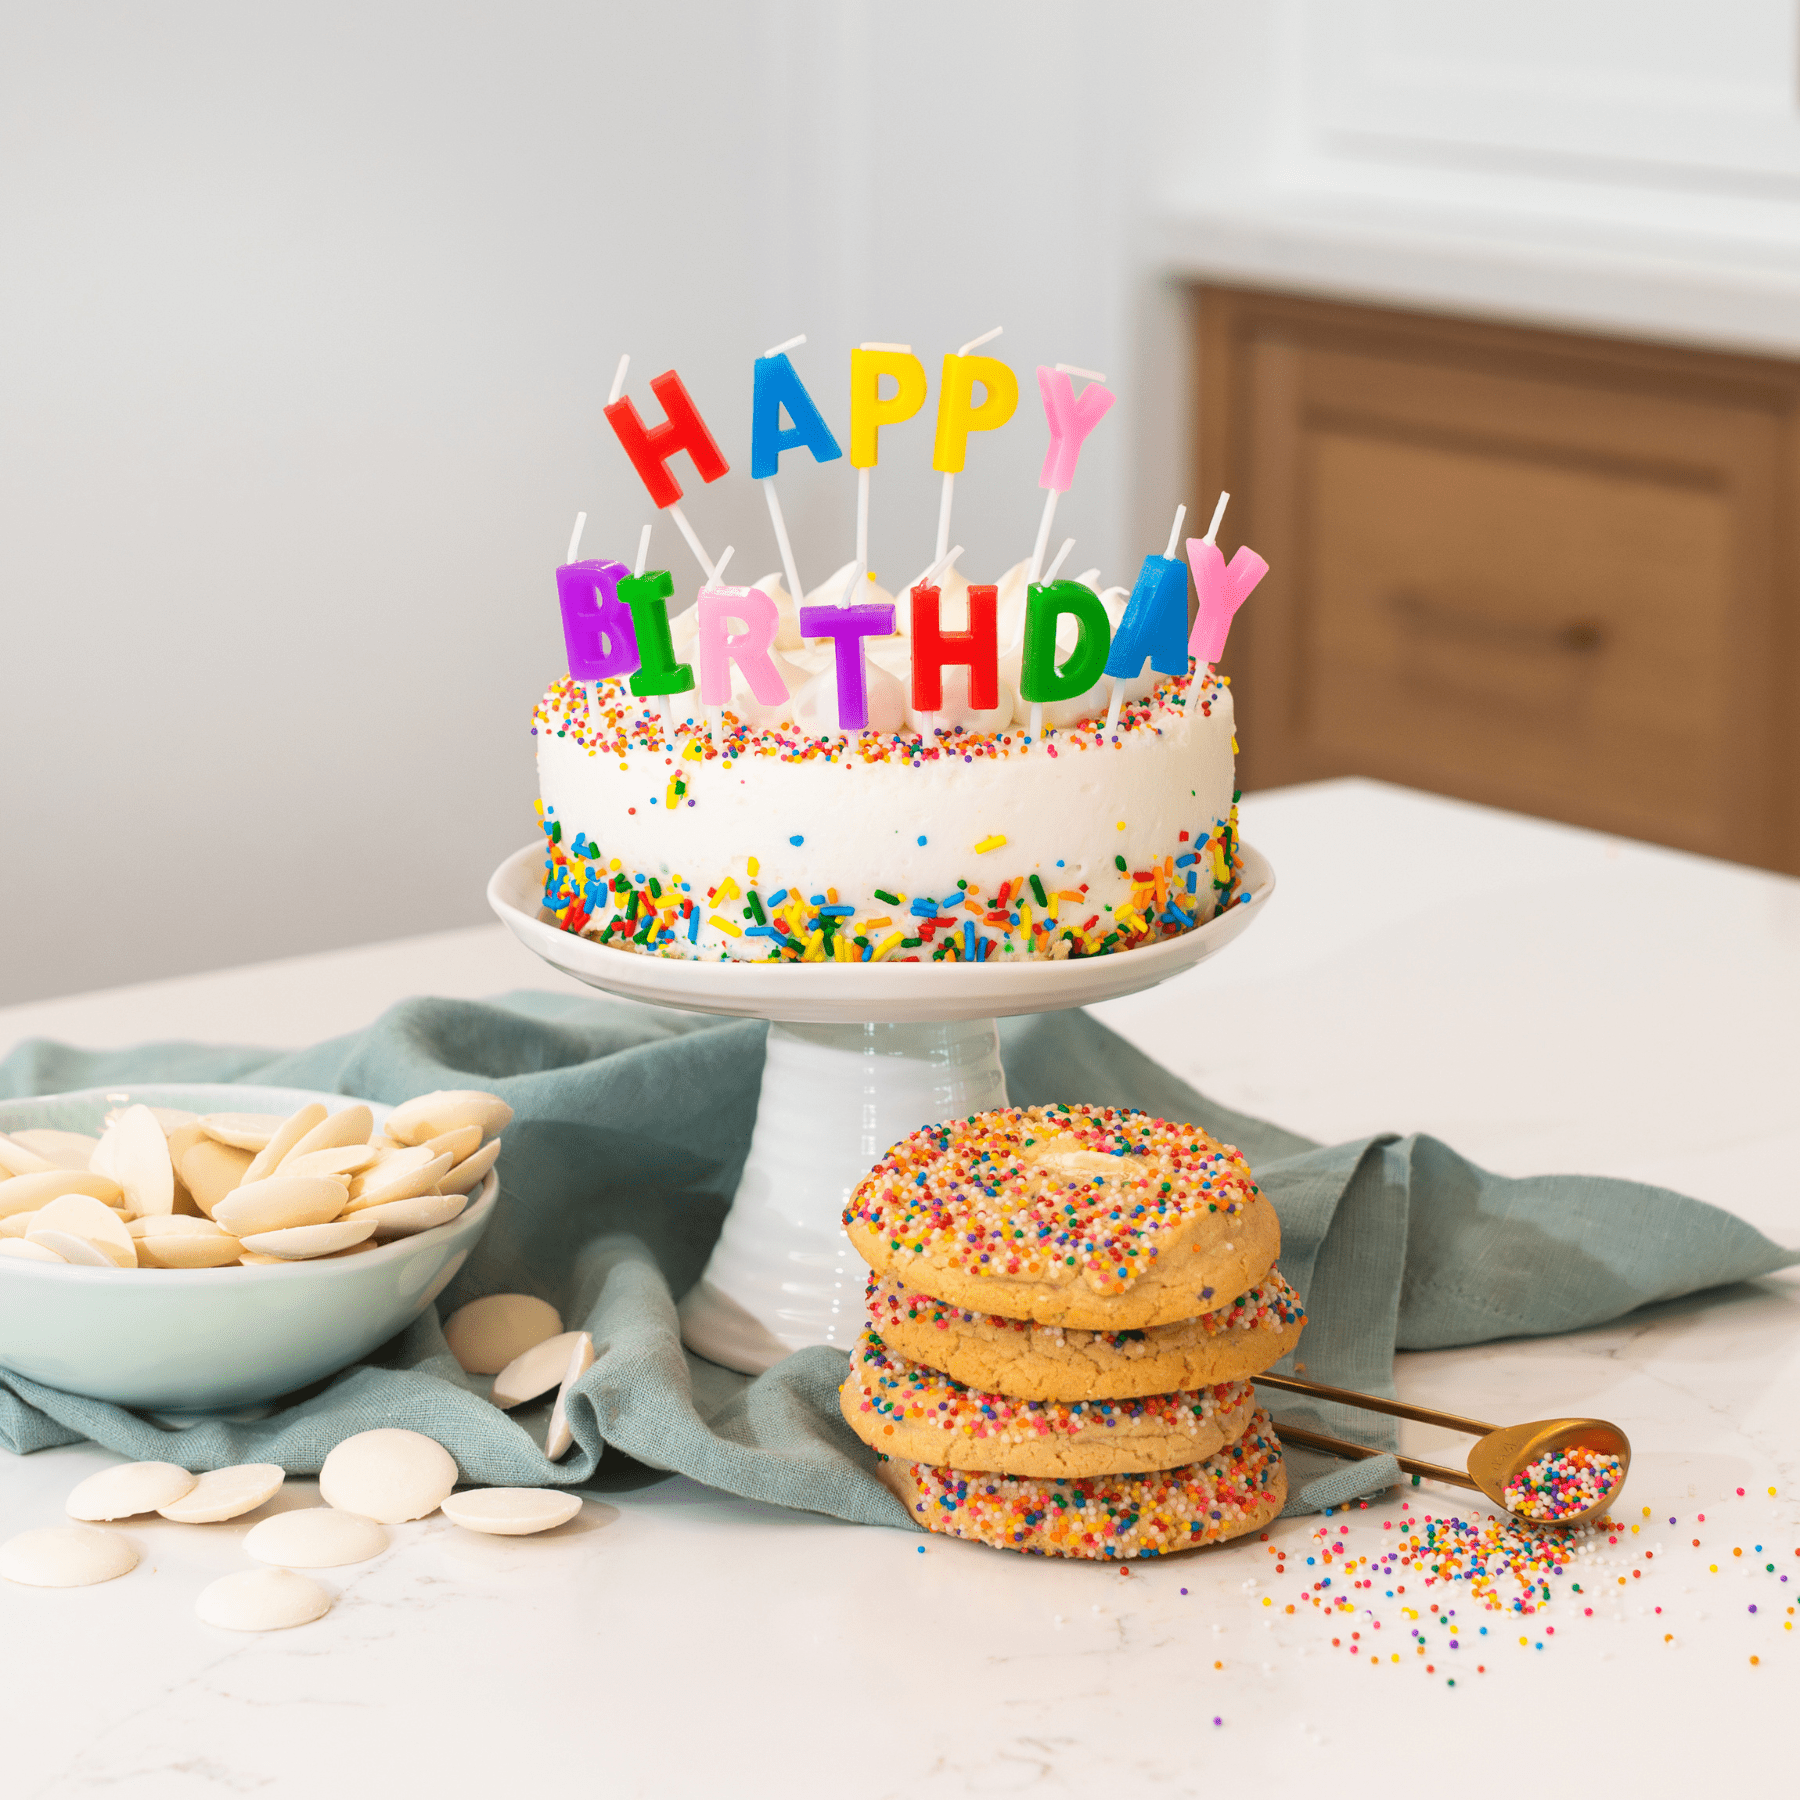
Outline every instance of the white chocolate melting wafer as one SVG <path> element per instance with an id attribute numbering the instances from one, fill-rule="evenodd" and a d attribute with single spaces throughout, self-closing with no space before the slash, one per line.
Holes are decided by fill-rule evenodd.
<path id="1" fill-rule="evenodd" d="M 581 1510 L 580 1495 L 543 1488 L 494 1488 L 471 1490 L 450 1496 L 441 1505 L 446 1517 L 463 1528 L 487 1534 L 513 1536 L 533 1534 L 553 1529 L 567 1522 Z"/>
<path id="2" fill-rule="evenodd" d="M 56 1167 L 75 1170 L 87 1170 L 99 1140 L 95 1136 L 50 1128 L 27 1128 L 11 1133 L 12 1143 L 25 1147 Z"/>
<path id="3" fill-rule="evenodd" d="M 203 1115 L 199 1122 L 209 1137 L 220 1143 L 254 1153 L 263 1150 L 285 1121 L 282 1115 L 231 1112 Z"/>
<path id="4" fill-rule="evenodd" d="M 244 1174 L 254 1159 L 251 1152 L 215 1141 L 209 1137 L 191 1147 L 183 1156 L 180 1172 L 183 1180 L 203 1215 L 210 1217 L 218 1203 L 241 1184 Z"/>
<path id="5" fill-rule="evenodd" d="M 513 1109 L 496 1095 L 476 1090 L 443 1090 L 420 1096 L 397 1107 L 384 1123 L 385 1134 L 397 1143 L 415 1145 L 463 1126 L 476 1125 L 484 1138 L 502 1132 L 513 1116 Z"/>
<path id="6" fill-rule="evenodd" d="M 201 1621 L 218 1628 L 239 1631 L 266 1631 L 292 1628 L 315 1621 L 331 1609 L 332 1595 L 318 1583 L 284 1568 L 250 1569 L 219 1578 L 204 1588 L 196 1599 L 195 1610 Z"/>
<path id="7" fill-rule="evenodd" d="M 171 1214 L 174 1202 L 174 1174 L 166 1133 L 149 1106 L 135 1105 L 125 1108 L 103 1136 L 90 1166 L 120 1183 L 129 1210 L 138 1215 Z"/>
<path id="8" fill-rule="evenodd" d="M 380 1554 L 388 1545 L 388 1533 L 373 1519 L 329 1506 L 279 1512 L 255 1525 L 244 1540 L 245 1552 L 260 1561 L 289 1567 L 325 1568 L 365 1561 Z"/>
<path id="9" fill-rule="evenodd" d="M 320 1496 L 332 1507 L 390 1524 L 421 1518 L 436 1510 L 453 1490 L 460 1473 L 453 1457 L 436 1441 L 420 1433 L 399 1428 L 377 1428 L 344 1439 L 327 1455 L 319 1475 Z"/>
<path id="10" fill-rule="evenodd" d="M 166 1215 L 128 1220 L 125 1228 L 134 1239 L 141 1240 L 154 1236 L 172 1236 L 183 1235 L 217 1237 L 224 1235 L 223 1228 L 211 1219 L 181 1215 Z"/>
<path id="11" fill-rule="evenodd" d="M 536 1296 L 501 1292 L 468 1303 L 453 1313 L 443 1326 L 448 1346 L 463 1370 L 475 1374 L 496 1374 L 530 1348 L 562 1332 L 564 1324 L 554 1308 Z"/>
<path id="12" fill-rule="evenodd" d="M 320 1149 L 303 1154 L 292 1154 L 284 1160 L 277 1173 L 281 1176 L 328 1176 L 347 1180 L 376 1163 L 378 1153 L 372 1145 L 363 1143 L 350 1146 Z"/>
<path id="13" fill-rule="evenodd" d="M 188 1493 L 157 1509 L 161 1516 L 179 1523 L 214 1523 L 235 1518 L 256 1509 L 275 1495 L 285 1481 L 285 1471 L 279 1464 L 256 1463 L 230 1466 L 200 1473 L 195 1486 Z"/>
<path id="14" fill-rule="evenodd" d="M 566 1370 L 571 1350 L 579 1332 L 565 1332 L 539 1343 L 512 1360 L 495 1378 L 489 1397 L 491 1403 L 505 1411 L 540 1397 L 559 1384 Z"/>
<path id="15" fill-rule="evenodd" d="M 328 1177 L 282 1175 L 243 1185 L 217 1201 L 211 1210 L 214 1221 L 241 1238 L 251 1234 L 322 1224 L 336 1218 L 345 1209 L 344 1185 Z"/>
<path id="16" fill-rule="evenodd" d="M 567 1403 L 573 1388 L 596 1360 L 591 1334 L 581 1331 L 572 1347 L 546 1432 L 545 1455 L 553 1462 L 561 1459 L 573 1445 L 574 1437 L 567 1421 Z"/>
<path id="17" fill-rule="evenodd" d="M 84 1525 L 41 1528 L 21 1533 L 0 1546 L 0 1577 L 22 1584 L 43 1587 L 73 1587 L 97 1584 L 122 1576 L 138 1566 L 138 1551 L 123 1535 Z"/>
<path id="18" fill-rule="evenodd" d="M 66 1260 L 49 1246 L 26 1237 L 0 1237 L 0 1255 L 14 1259 L 63 1264 Z"/>
<path id="19" fill-rule="evenodd" d="M 37 1211 L 27 1235 L 28 1240 L 45 1242 L 66 1260 L 73 1261 L 63 1243 L 63 1237 L 73 1237 L 89 1243 L 112 1267 L 136 1267 L 136 1242 L 116 1212 L 90 1196 L 74 1193 L 54 1198 Z"/>
<path id="20" fill-rule="evenodd" d="M 316 1152 L 366 1145 L 373 1129 L 372 1110 L 365 1104 L 358 1103 L 341 1109 L 322 1118 L 303 1137 L 284 1153 L 281 1161 L 285 1164 Z"/>
<path id="21" fill-rule="evenodd" d="M 258 1151 L 244 1178 L 245 1185 L 274 1174 L 282 1160 L 328 1117 L 326 1109 L 321 1103 L 311 1102 L 285 1118 L 266 1144 Z"/>
<path id="22" fill-rule="evenodd" d="M 6 1240 L 8 1246 L 22 1243 L 52 1253 L 63 1263 L 71 1266 L 115 1269 L 119 1266 L 109 1254 L 83 1236 L 55 1229 L 41 1230 L 35 1224 L 32 1230 L 23 1240 Z"/>
<path id="23" fill-rule="evenodd" d="M 497 1136 L 452 1169 L 438 1181 L 441 1191 L 469 1193 L 476 1187 L 495 1164 L 503 1141 Z"/>
<path id="24" fill-rule="evenodd" d="M 24 1238 L 37 1215 L 35 1211 L 10 1214 L 0 1218 L 0 1239 L 9 1238 Z"/>
<path id="25" fill-rule="evenodd" d="M 0 1133 L 0 1178 L 47 1171 L 53 1167 L 49 1160 Z"/>
<path id="26" fill-rule="evenodd" d="M 411 1198 L 431 1191 L 451 1168 L 452 1160 L 448 1154 L 431 1155 L 429 1151 L 422 1147 L 395 1153 L 352 1181 L 349 1190 L 350 1210 Z"/>
<path id="27" fill-rule="evenodd" d="M 138 1267 L 149 1269 L 197 1269 L 223 1267 L 238 1262 L 242 1252 L 241 1240 L 222 1232 L 211 1236 L 160 1234 L 138 1240 Z"/>
<path id="28" fill-rule="evenodd" d="M 108 1521 L 153 1512 L 193 1491 L 199 1478 L 176 1464 L 159 1461 L 143 1461 L 114 1466 L 87 1477 L 72 1490 L 64 1506 L 70 1518 L 94 1522 Z"/>
<path id="29" fill-rule="evenodd" d="M 453 1166 L 471 1156 L 481 1147 L 482 1135 L 478 1127 L 471 1125 L 454 1129 L 435 1136 L 419 1146 L 434 1155 L 449 1154 Z"/>
<path id="30" fill-rule="evenodd" d="M 109 1206 L 120 1206 L 125 1198 L 122 1188 L 111 1178 L 89 1172 L 53 1169 L 14 1177 L 0 1182 L 0 1216 L 39 1209 L 50 1201 L 66 1194 L 86 1194 Z"/>
<path id="31" fill-rule="evenodd" d="M 368 1206 L 354 1211 L 350 1216 L 355 1219 L 374 1220 L 376 1239 L 383 1242 L 419 1233 L 447 1223 L 459 1216 L 469 1203 L 466 1195 L 427 1194 L 387 1203 Z"/>
<path id="32" fill-rule="evenodd" d="M 288 1261 L 304 1261 L 350 1248 L 373 1236 L 375 1229 L 373 1221 L 355 1219 L 313 1224 L 249 1234 L 240 1239 L 244 1250 L 262 1256 L 269 1256 Z"/>

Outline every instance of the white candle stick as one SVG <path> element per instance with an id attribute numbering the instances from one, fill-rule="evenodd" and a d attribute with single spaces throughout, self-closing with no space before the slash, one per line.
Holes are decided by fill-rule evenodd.
<path id="1" fill-rule="evenodd" d="M 868 562 L 869 506 L 872 468 L 864 467 L 858 471 L 857 517 L 856 532 L 856 561 L 861 569 L 867 569 Z M 840 604 L 848 604 L 847 595 L 840 599 Z"/>
<path id="2" fill-rule="evenodd" d="M 578 560 L 580 544 L 588 514 L 582 510 L 576 516 L 565 560 L 566 564 L 573 564 Z"/>
<path id="3" fill-rule="evenodd" d="M 1027 586 L 1037 583 L 1049 537 L 1059 496 L 1059 491 L 1052 487 L 1046 494 L 1046 498 L 1027 574 Z"/>
<path id="4" fill-rule="evenodd" d="M 1073 365 L 1059 363 L 1053 366 L 1057 372 L 1079 377 L 1089 381 L 1104 383 L 1107 378 L 1103 373 L 1090 370 Z"/>
<path id="5" fill-rule="evenodd" d="M 1047 586 L 1054 583 L 1065 561 L 1073 550 L 1076 540 L 1072 537 L 1065 539 L 1050 567 L 1045 572 L 1042 579 L 1043 585 Z"/>
<path id="6" fill-rule="evenodd" d="M 1179 504 L 1176 509 L 1167 545 L 1164 554 L 1165 560 L 1172 560 L 1175 556 L 1181 527 L 1185 517 L 1186 509 L 1185 504 Z"/>
<path id="7" fill-rule="evenodd" d="M 735 546 L 728 545 L 714 564 L 711 572 L 712 580 L 712 585 L 719 585 L 725 570 L 734 552 Z"/>
<path id="8" fill-rule="evenodd" d="M 713 580 L 715 565 L 707 555 L 681 508 L 678 502 L 673 502 L 665 509 L 673 519 L 695 557 L 699 562 L 710 584 Z"/>
<path id="9" fill-rule="evenodd" d="M 1187 716 L 1191 717 L 1197 709 L 1202 689 L 1205 684 L 1206 669 L 1197 667 L 1192 676 L 1184 710 Z M 1230 492 L 1221 490 L 1206 536 L 1202 541 L 1209 545 L 1214 544 L 1230 498 Z"/>
<path id="10" fill-rule="evenodd" d="M 763 488 L 788 590 L 795 606 L 802 604 L 804 596 L 800 587 L 796 561 L 775 484 L 775 477 L 769 476 L 758 484 Z"/>

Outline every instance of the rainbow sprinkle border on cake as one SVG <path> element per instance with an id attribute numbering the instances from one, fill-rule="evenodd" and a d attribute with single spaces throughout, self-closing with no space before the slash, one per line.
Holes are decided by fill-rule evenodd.
<path id="1" fill-rule="evenodd" d="M 630 869 L 582 831 L 565 843 L 561 823 L 538 801 L 539 820 L 546 839 L 544 907 L 559 927 L 624 950 L 656 954 L 697 944 L 702 921 L 734 939 L 763 938 L 770 962 L 1057 960 L 1108 954 L 1182 935 L 1250 897 L 1240 890 L 1243 867 L 1235 792 L 1228 817 L 1180 831 L 1175 845 L 1144 869 L 1114 860 L 1132 884 L 1124 906 L 1087 905 L 1088 883 L 1052 889 L 1037 872 L 959 877 L 954 892 L 923 896 L 877 881 L 864 896 L 829 884 L 819 893 L 758 890 L 759 856 L 747 857 L 743 885 L 733 875 L 699 893 L 678 870 L 661 877 Z M 897 734 L 811 736 L 793 729 L 747 726 L 729 714 L 717 732 L 702 721 L 668 722 L 632 699 L 622 681 L 597 684 L 605 706 L 598 732 L 585 733 L 587 698 L 581 684 L 566 678 L 550 689 L 564 704 L 560 715 L 540 702 L 533 729 L 571 735 L 596 755 L 667 751 L 669 771 L 662 806 L 694 805 L 682 766 L 758 755 L 792 762 L 857 760 L 921 766 L 929 762 L 1104 750 L 1108 741 L 1102 730 L 1064 729 L 1042 747 L 1017 730 L 1000 733 L 939 732 L 936 744 Z M 1154 731 L 1157 704 L 1178 702 L 1188 684 L 1182 676 L 1122 713 L 1119 731 Z M 1006 848 L 1000 837 L 974 846 L 983 856 Z"/>

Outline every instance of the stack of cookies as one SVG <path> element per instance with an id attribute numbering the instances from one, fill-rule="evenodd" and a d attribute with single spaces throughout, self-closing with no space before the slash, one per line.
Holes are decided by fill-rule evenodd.
<path id="1" fill-rule="evenodd" d="M 1299 1298 L 1276 1271 L 1279 1223 L 1239 1154 L 1199 1129 L 1116 1108 L 1059 1105 L 1000 1110 L 921 1129 L 898 1144 L 854 1190 L 844 1218 L 851 1241 L 870 1266 L 869 1319 L 839 1398 L 845 1419 L 882 1457 L 879 1474 L 925 1528 L 1024 1552 L 1104 1559 L 1160 1555 L 1253 1532 L 1278 1514 L 1287 1494 L 1280 1447 L 1249 1379 L 1289 1353 L 1305 1324 Z"/>

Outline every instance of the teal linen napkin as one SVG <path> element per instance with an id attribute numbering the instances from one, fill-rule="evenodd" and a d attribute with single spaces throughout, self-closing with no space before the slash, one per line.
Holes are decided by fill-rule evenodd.
<path id="1" fill-rule="evenodd" d="M 836 1409 L 847 1358 L 822 1346 L 797 1353 L 754 1381 L 714 1367 L 682 1350 L 674 1302 L 702 1272 L 741 1171 L 756 1107 L 765 1027 L 530 991 L 489 1004 L 427 999 L 402 1002 L 366 1030 L 294 1053 L 175 1044 L 101 1053 L 30 1041 L 0 1063 L 0 1096 L 12 1097 L 136 1081 L 239 1081 L 316 1088 L 390 1102 L 446 1086 L 490 1088 L 516 1109 L 501 1162 L 502 1200 L 483 1242 L 438 1306 L 369 1359 L 259 1420 L 173 1426 L 0 1371 L 0 1442 L 19 1453 L 88 1438 L 131 1457 L 166 1459 L 196 1470 L 261 1460 L 310 1474 L 343 1436 L 378 1425 L 408 1425 L 446 1444 L 470 1482 L 628 1489 L 676 1471 L 735 1494 L 870 1524 L 911 1524 Z M 1483 1172 L 1431 1137 L 1378 1137 L 1329 1148 L 1210 1102 L 1082 1012 L 1001 1021 L 1003 1059 L 1014 1104 L 1063 1100 L 1127 1106 L 1200 1125 L 1243 1150 L 1282 1219 L 1282 1268 L 1310 1312 L 1299 1356 L 1314 1380 L 1391 1395 L 1393 1352 L 1584 1329 L 1657 1301 L 1762 1275 L 1800 1260 L 1727 1213 L 1666 1190 L 1587 1176 L 1506 1179 Z M 553 1465 L 523 1423 L 489 1405 L 447 1352 L 438 1317 L 485 1292 L 536 1292 L 595 1339 L 597 1357 L 568 1406 L 575 1450 Z M 1292 1451 L 1293 1513 L 1377 1493 L 1399 1477 L 1390 1453 L 1350 1466 Z M 1264 1390 L 1277 1414 L 1392 1453 L 1391 1421 Z"/>

